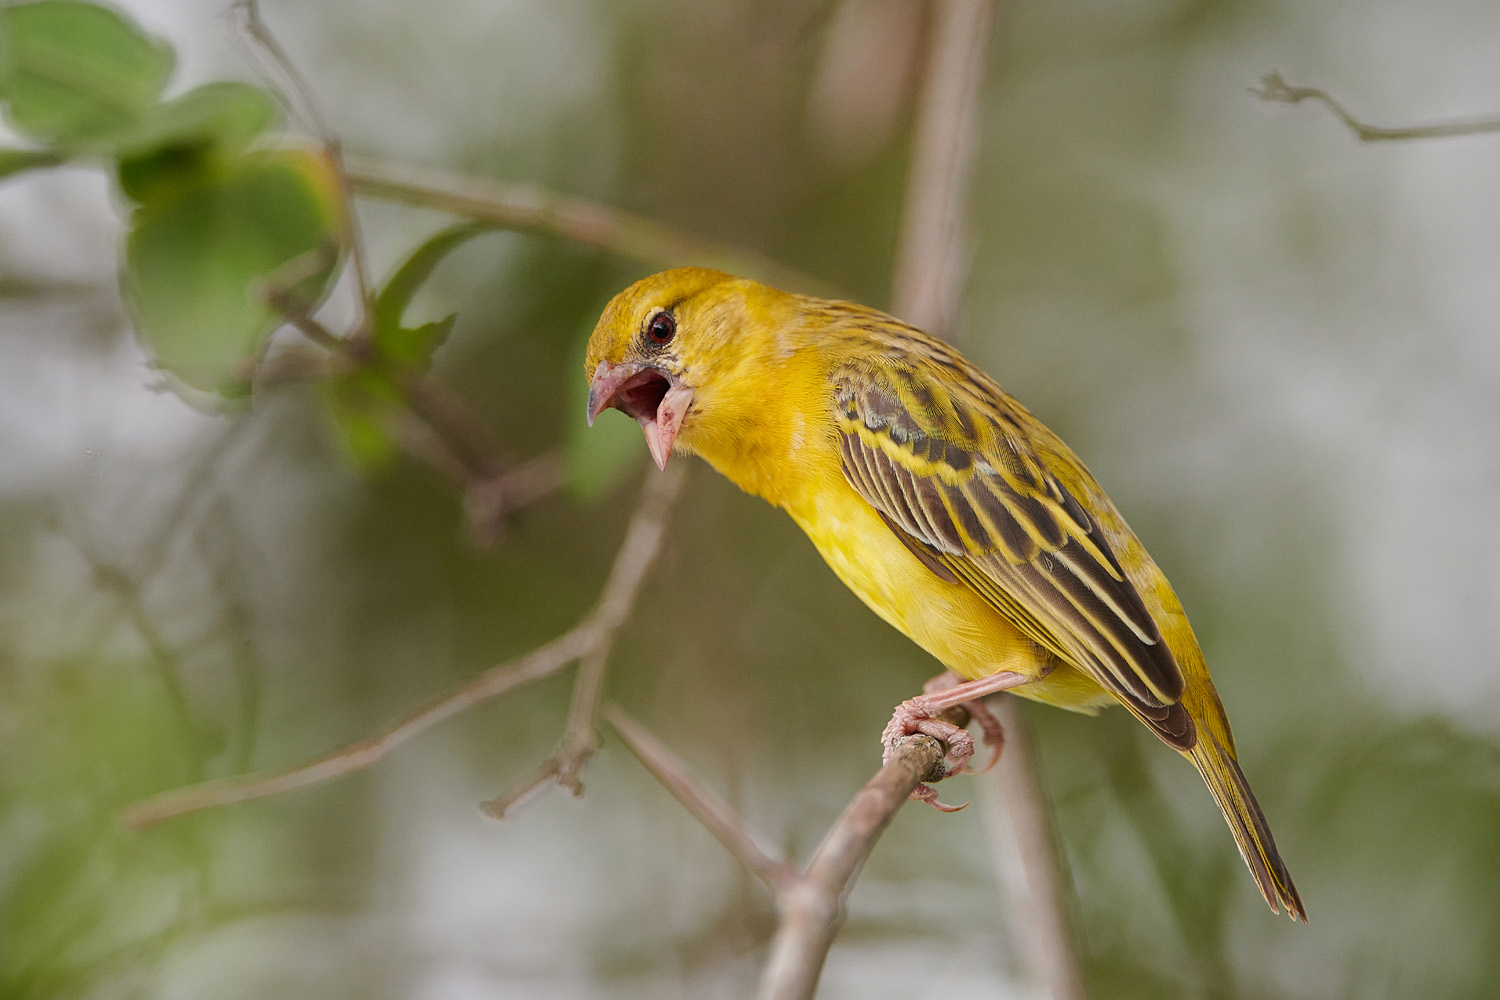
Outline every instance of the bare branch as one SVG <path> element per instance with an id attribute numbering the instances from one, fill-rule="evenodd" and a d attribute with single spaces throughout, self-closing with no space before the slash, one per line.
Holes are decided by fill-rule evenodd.
<path id="1" fill-rule="evenodd" d="M 1361 142 L 1400 141 L 1500 133 L 1500 118 L 1472 119 L 1398 127 L 1372 125 L 1357 118 L 1327 92 L 1319 88 L 1290 86 L 1279 73 L 1274 71 L 1264 75 L 1258 88 L 1251 88 L 1250 92 L 1265 101 L 1286 104 L 1296 104 L 1309 100 L 1322 103 L 1352 131 Z"/>
<path id="2" fill-rule="evenodd" d="M 1024 952 L 1035 975 L 1052 1000 L 1084 1000 L 1086 993 L 1076 953 L 1076 940 L 1066 902 L 1071 896 L 1070 885 L 1061 864 L 1061 853 L 1040 777 L 1032 732 L 1018 699 L 1011 695 L 991 698 L 988 705 L 998 715 L 1007 734 L 1006 751 L 985 779 L 1000 804 L 994 811 L 1008 811 L 1024 885 L 1014 885 L 1011 897 L 1011 929 L 1025 939 Z M 988 825 L 993 840 L 998 830 L 998 816 L 992 816 Z"/>
<path id="3" fill-rule="evenodd" d="M 125 823 L 138 829 L 192 811 L 263 797 L 346 775 L 376 763 L 394 749 L 433 726 L 477 704 L 526 683 L 551 675 L 571 662 L 606 648 L 630 613 L 644 577 L 660 549 L 668 515 L 685 476 L 681 462 L 660 475 L 650 476 L 597 605 L 571 630 L 520 658 L 489 669 L 469 682 L 437 698 L 363 740 L 299 766 L 266 773 L 221 779 L 166 792 L 129 807 L 125 814 Z"/>
<path id="4" fill-rule="evenodd" d="M 965 263 L 963 226 L 969 178 L 975 153 L 979 95 L 994 12 L 994 0 L 950 0 L 933 8 L 937 15 L 917 127 L 893 295 L 893 311 L 917 325 L 945 335 L 957 310 Z M 1061 859 L 1050 836 L 1046 802 L 1037 783 L 1033 743 L 1012 733 L 1001 764 L 1009 778 L 1007 801 L 1019 833 L 1017 846 L 1035 907 L 1045 915 L 1041 921 L 1025 920 L 1019 926 L 1032 927 L 1038 944 L 1026 950 L 1035 979 L 1053 989 L 1056 1000 L 1073 1000 L 1083 996 L 1073 938 L 1070 931 L 1068 900 L 1060 884 Z"/>
<path id="5" fill-rule="evenodd" d="M 554 781 L 575 796 L 580 796 L 584 789 L 578 774 L 600 747 L 596 725 L 605 669 L 608 662 L 608 648 L 600 648 L 582 659 L 575 679 L 569 715 L 563 737 L 556 752 L 535 771 L 532 776 L 493 799 L 481 804 L 481 811 L 495 819 L 503 819 L 509 810 L 529 798 L 546 783 Z"/>
<path id="6" fill-rule="evenodd" d="M 643 726 L 617 706 L 611 705 L 605 709 L 605 718 L 647 770 L 733 855 L 774 893 L 780 895 L 800 879 L 790 865 L 774 858 L 760 846 L 755 835 L 733 809 L 696 780 L 687 766 L 670 751 Z"/>
<path id="7" fill-rule="evenodd" d="M 347 162 L 348 177 L 355 193 L 487 221 L 509 230 L 558 237 L 659 267 L 690 265 L 711 266 L 805 292 L 832 293 L 827 284 L 737 245 L 701 238 L 643 216 L 582 199 L 568 197 L 531 184 L 512 183 L 351 157 Z"/>
<path id="8" fill-rule="evenodd" d="M 763 1000 L 811 1000 L 826 957 L 842 921 L 843 897 L 876 842 L 919 782 L 941 767 L 947 748 L 931 737 L 917 734 L 897 740 L 894 754 L 856 796 L 829 832 L 803 877 L 778 895 L 781 920 L 771 944 L 758 995 Z"/>
<path id="9" fill-rule="evenodd" d="M 492 547 L 503 533 L 508 515 L 537 503 L 559 490 L 566 481 L 564 463 L 560 451 L 555 450 L 534 457 L 499 474 L 480 480 L 467 480 L 464 500 L 465 516 L 471 536 L 483 548 Z"/>
<path id="10" fill-rule="evenodd" d="M 946 335 L 954 317 L 965 267 L 965 220 L 970 177 L 975 153 L 979 98 L 994 10 L 994 0 L 947 0 L 931 7 L 935 17 L 914 137 L 892 295 L 892 310 L 902 318 L 937 335 Z"/>
<path id="11" fill-rule="evenodd" d="M 941 769 L 947 749 L 939 740 L 918 733 L 898 740 L 893 755 L 858 793 L 831 828 L 804 874 L 760 847 L 760 839 L 730 807 L 695 778 L 688 767 L 641 724 L 615 705 L 605 709 L 605 718 L 644 766 L 719 842 L 774 893 L 780 917 L 758 993 L 762 1000 L 811 1000 L 825 960 L 842 921 L 844 895 L 881 835 L 919 783 Z"/>
<path id="12" fill-rule="evenodd" d="M 506 515 L 540 500 L 556 491 L 564 482 L 563 466 L 557 453 L 548 453 L 508 470 L 486 427 L 457 394 L 429 374 L 411 369 L 394 369 L 388 373 L 398 386 L 409 411 L 416 418 L 415 425 L 406 427 L 396 440 L 404 451 L 454 480 L 464 490 L 466 519 L 472 536 L 481 547 L 492 545 L 502 532 Z M 281 313 L 284 320 L 312 341 L 355 366 L 369 361 L 369 351 L 352 339 L 334 334 L 276 284 L 263 289 L 264 298 Z"/>
<path id="13" fill-rule="evenodd" d="M 124 617 L 146 648 L 158 681 L 167 697 L 174 723 L 182 736 L 192 743 L 201 746 L 203 742 L 203 734 L 198 725 L 179 667 L 179 656 L 158 629 L 147 610 L 141 582 L 126 570 L 106 560 L 86 539 L 73 534 L 63 534 L 88 565 L 98 588 L 114 596 Z"/>
<path id="14" fill-rule="evenodd" d="M 262 75 L 303 126 L 323 143 L 334 141 L 332 131 L 327 125 L 312 91 L 283 48 L 268 29 L 260 15 L 258 0 L 235 0 L 229 8 L 237 34 L 259 66 Z"/>

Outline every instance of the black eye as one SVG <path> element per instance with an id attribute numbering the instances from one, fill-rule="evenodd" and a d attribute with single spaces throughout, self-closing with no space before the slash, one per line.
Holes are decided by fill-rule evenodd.
<path id="1" fill-rule="evenodd" d="M 672 313 L 668 311 L 661 311 L 652 316 L 647 325 L 646 330 L 647 336 L 651 342 L 657 345 L 664 345 L 671 341 L 676 331 L 676 321 Z"/>

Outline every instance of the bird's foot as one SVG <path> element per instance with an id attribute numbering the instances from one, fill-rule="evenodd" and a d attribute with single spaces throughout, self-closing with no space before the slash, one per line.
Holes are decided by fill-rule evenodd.
<path id="1" fill-rule="evenodd" d="M 1018 686 L 1033 678 L 1013 672 L 1000 672 L 975 681 L 962 682 L 949 671 L 928 681 L 923 694 L 899 705 L 882 735 L 885 761 L 893 755 L 895 740 L 920 732 L 942 742 L 948 749 L 939 774 L 927 775 L 910 796 L 947 812 L 962 809 L 939 802 L 936 791 L 924 782 L 935 781 L 966 771 L 974 750 L 974 740 L 957 722 L 967 723 L 969 717 L 979 723 L 987 746 L 991 748 L 990 759 L 981 770 L 988 771 L 998 761 L 1004 742 L 1004 733 L 999 721 L 980 700 L 986 695 Z"/>
<path id="2" fill-rule="evenodd" d="M 888 761 L 893 755 L 896 741 L 906 736 L 919 733 L 938 739 L 948 750 L 935 769 L 940 773 L 925 775 L 924 779 L 934 781 L 963 772 L 974 751 L 973 738 L 966 730 L 938 716 L 943 709 L 934 710 L 927 702 L 926 695 L 904 701 L 898 706 L 882 735 L 884 750 L 883 760 Z M 925 802 L 942 811 L 954 812 L 968 805 L 951 806 L 938 800 L 938 792 L 924 781 L 916 786 L 910 797 Z"/>
<path id="3" fill-rule="evenodd" d="M 1004 730 L 999 720 L 982 699 L 977 698 L 947 709 L 943 716 L 958 726 L 965 726 L 971 720 L 979 724 L 984 742 L 991 754 L 985 764 L 974 773 L 988 773 L 998 762 L 1004 747 L 1005 737 Z M 923 686 L 923 695 L 933 695 L 952 690 L 960 686 L 961 680 L 950 670 L 929 679 Z"/>

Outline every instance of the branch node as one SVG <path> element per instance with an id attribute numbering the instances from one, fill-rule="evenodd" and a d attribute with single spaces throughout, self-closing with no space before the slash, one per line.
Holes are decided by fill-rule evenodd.
<path id="1" fill-rule="evenodd" d="M 1442 122 L 1402 127 L 1392 127 L 1369 124 L 1356 117 L 1328 93 L 1320 88 L 1292 86 L 1275 70 L 1262 77 L 1259 87 L 1249 88 L 1249 92 L 1265 101 L 1291 105 L 1310 100 L 1324 104 L 1361 142 L 1396 141 L 1487 134 L 1500 132 L 1500 119 L 1477 119 Z"/>

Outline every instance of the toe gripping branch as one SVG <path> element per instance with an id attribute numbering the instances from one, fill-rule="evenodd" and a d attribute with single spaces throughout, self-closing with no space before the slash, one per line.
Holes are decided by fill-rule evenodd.
<path id="1" fill-rule="evenodd" d="M 991 750 L 990 758 L 980 772 L 989 771 L 999 759 L 1004 743 L 1004 733 L 999 721 L 980 699 L 987 695 L 1013 687 L 1032 679 L 1012 672 L 1001 672 L 975 681 L 961 682 L 950 672 L 930 679 L 924 686 L 924 694 L 900 703 L 882 734 L 885 761 L 893 755 L 895 742 L 904 736 L 920 733 L 938 740 L 947 748 L 947 754 L 912 792 L 911 797 L 945 812 L 955 812 L 969 804 L 954 806 L 941 802 L 935 789 L 928 784 L 967 771 L 975 749 L 973 737 L 964 728 L 971 719 L 979 724 L 986 744 Z"/>

